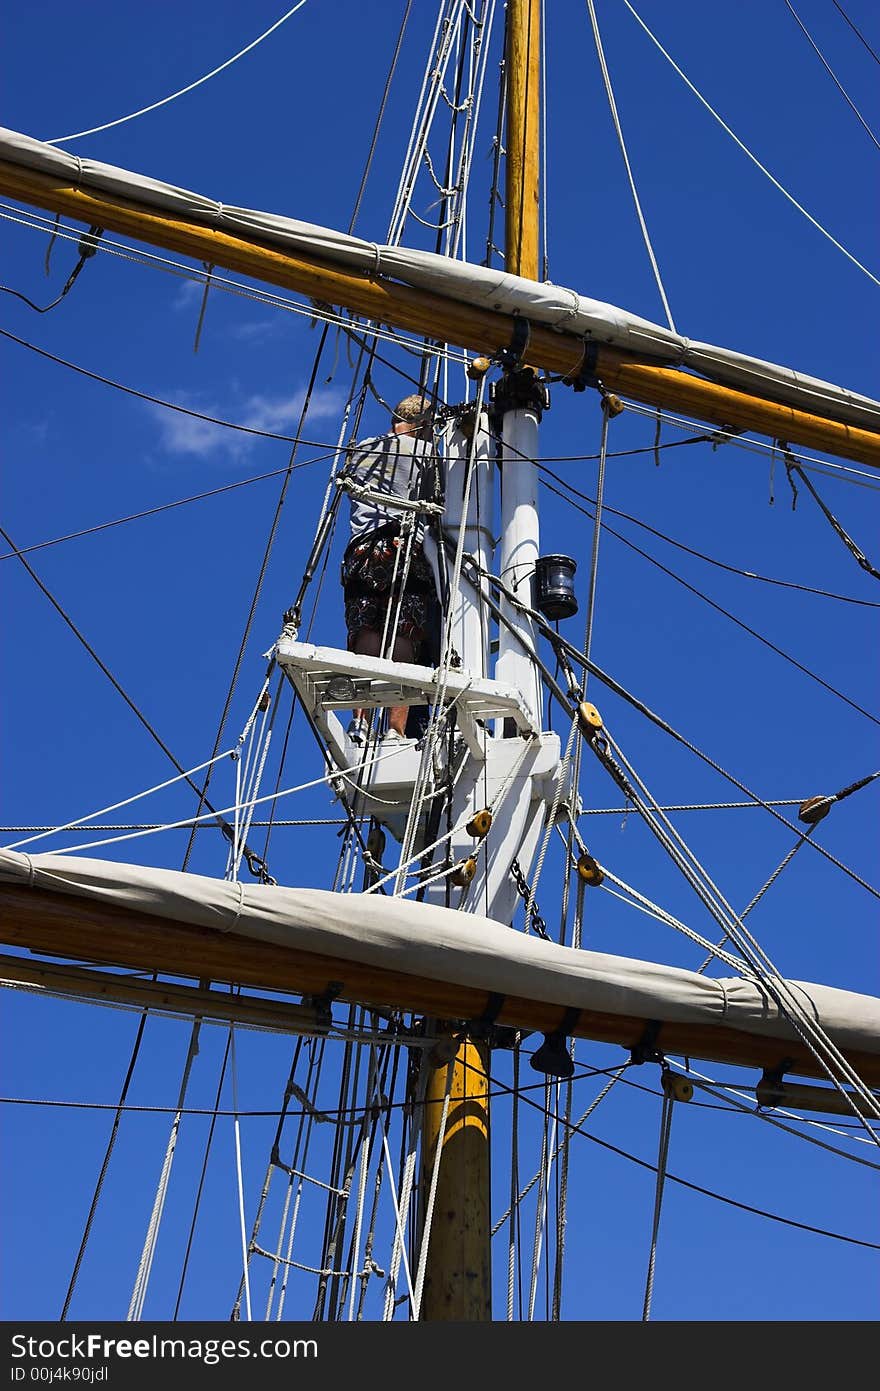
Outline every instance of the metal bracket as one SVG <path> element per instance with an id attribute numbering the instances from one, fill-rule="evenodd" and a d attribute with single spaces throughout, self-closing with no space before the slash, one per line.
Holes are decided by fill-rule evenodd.
<path id="1" fill-rule="evenodd" d="M 637 1044 L 630 1049 L 631 1063 L 640 1064 L 647 1062 L 665 1062 L 663 1052 L 657 1047 L 657 1042 L 662 1026 L 662 1021 L 653 1020 L 648 1022 L 641 1038 Z"/>
<path id="2" fill-rule="evenodd" d="M 582 392 L 588 387 L 599 388 L 601 383 L 596 373 L 596 369 L 598 362 L 598 345 L 594 340 L 586 338 L 583 341 L 583 353 L 580 364 L 576 371 L 562 378 L 564 384 L 571 386 L 575 392 Z"/>
<path id="3" fill-rule="evenodd" d="M 530 1064 L 533 1069 L 547 1075 L 567 1079 L 573 1075 L 574 1067 L 572 1059 L 566 1046 L 567 1041 L 581 1014 L 581 1009 L 570 1007 L 566 1011 L 560 1024 L 555 1030 L 543 1034 L 543 1043 L 530 1059 Z"/>
<path id="4" fill-rule="evenodd" d="M 302 997 L 303 1003 L 315 1008 L 318 1024 L 329 1028 L 332 1024 L 331 1005 L 339 996 L 343 988 L 343 982 L 331 981 L 320 995 L 306 995 Z"/>
<path id="5" fill-rule="evenodd" d="M 491 385 L 491 421 L 495 430 L 500 430 L 504 417 L 509 411 L 527 409 L 535 412 L 539 419 L 550 404 L 548 389 L 534 367 L 522 366 L 506 371 L 503 377 Z"/>
<path id="6" fill-rule="evenodd" d="M 493 360 L 503 367 L 504 371 L 514 371 L 521 366 L 530 341 L 531 331 L 529 320 L 523 316 L 518 314 L 513 316 L 513 323 L 511 339 L 508 346 L 498 351 Z"/>
<path id="7" fill-rule="evenodd" d="M 765 1068 L 756 1089 L 756 1100 L 759 1107 L 771 1108 L 779 1105 L 783 1098 L 784 1092 L 783 1082 L 785 1073 L 794 1066 L 793 1059 L 785 1058 L 774 1068 Z"/>

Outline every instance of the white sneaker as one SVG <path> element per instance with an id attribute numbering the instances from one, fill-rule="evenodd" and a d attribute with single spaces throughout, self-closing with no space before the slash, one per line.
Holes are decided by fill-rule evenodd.
<path id="1" fill-rule="evenodd" d="M 346 733 L 348 740 L 355 745 L 363 745 L 366 741 L 368 730 L 367 721 L 362 717 L 352 719 L 347 728 Z"/>
<path id="2" fill-rule="evenodd" d="M 381 742 L 385 744 L 404 746 L 409 746 L 414 745 L 416 741 L 401 734 L 393 728 L 389 728 L 383 736 Z"/>

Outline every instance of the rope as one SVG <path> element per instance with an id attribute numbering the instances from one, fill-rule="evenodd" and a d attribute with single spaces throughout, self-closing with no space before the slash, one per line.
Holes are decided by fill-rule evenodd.
<path id="1" fill-rule="evenodd" d="M 510 1214 L 515 1211 L 519 1214 L 519 1199 L 517 1191 L 519 1183 L 519 1120 L 521 1036 L 517 1033 L 513 1056 L 513 1086 L 511 1096 L 511 1158 L 510 1181 L 511 1203 L 504 1218 L 491 1230 L 492 1237 Z M 507 1316 L 508 1321 L 513 1321 L 514 1307 L 514 1294 L 518 1224 L 511 1221 L 508 1239 L 508 1271 Z M 533 1181 L 537 1181 L 540 1172 L 540 1168 Z"/>
<path id="2" fill-rule="evenodd" d="M 190 1224 L 172 1320 L 177 1322 L 194 1239 L 197 1221 L 200 1210 L 209 1159 L 212 1147 L 231 1046 L 231 1029 L 227 1034 L 225 1049 L 219 1072 L 218 1083 L 208 1133 L 206 1138 L 198 1184 L 193 1206 L 193 1212 Z"/>
<path id="3" fill-rule="evenodd" d="M 616 1073 L 574 1124 L 566 1121 L 566 1133 L 553 1157 L 557 1157 L 568 1149 L 572 1135 L 589 1117 L 607 1095 L 631 1063 L 628 1061 L 617 1068 Z M 540 1167 L 522 1190 L 516 1193 L 509 1206 L 504 1213 L 494 1224 L 490 1232 L 493 1237 L 509 1219 L 513 1211 L 522 1203 L 541 1176 Z M 520 1089 L 516 1086 L 513 1090 L 513 1101 L 518 1099 Z M 513 1134 L 519 1133 L 514 1129 Z"/>
<path id="4" fill-rule="evenodd" d="M 692 92 L 743 152 L 797 210 L 853 264 L 867 276 L 872 282 L 880 286 L 880 279 L 869 270 L 822 226 L 783 186 L 757 158 L 739 138 L 701 94 L 667 52 L 633 7 L 629 0 L 622 1 L 644 31 Z"/>
<path id="5" fill-rule="evenodd" d="M 837 519 L 824 502 L 800 466 L 790 461 L 786 455 L 786 468 L 791 482 L 791 473 L 797 473 L 801 480 L 808 489 L 836 533 L 856 560 L 860 567 L 876 579 L 880 579 L 880 572 L 868 560 L 865 554 L 848 534 Z M 792 506 L 796 505 L 796 493 Z"/>
<path id="6" fill-rule="evenodd" d="M 880 143 L 837 77 L 808 30 L 793 7 L 789 0 L 785 0 L 786 6 L 822 63 L 829 75 L 868 135 L 878 149 L 880 149 Z"/>
<path id="7" fill-rule="evenodd" d="M 553 1118 L 551 1134 L 553 1138 L 548 1138 L 549 1100 L 551 1089 L 551 1083 L 549 1078 L 545 1080 L 544 1123 L 542 1129 L 539 1191 L 536 1204 L 532 1262 L 528 1307 L 528 1321 L 533 1321 L 538 1279 L 541 1260 L 544 1228 L 546 1222 L 549 1186 L 552 1163 L 553 1146 L 555 1142 L 555 1117 Z"/>
<path id="8" fill-rule="evenodd" d="M 114 1109 L 114 1117 L 110 1134 L 87 1216 L 60 1317 L 60 1322 L 66 1321 L 98 1205 L 117 1138 L 122 1115 L 126 1108 L 125 1103 L 139 1053 L 147 1018 L 147 1011 L 142 1011 L 134 1043 L 119 1098 Z"/>
<path id="9" fill-rule="evenodd" d="M 177 1108 L 172 1122 L 164 1158 L 128 1310 L 127 1321 L 137 1321 L 141 1319 L 152 1267 L 158 1233 L 162 1218 L 182 1116 L 182 1112 L 188 1088 L 192 1066 L 197 1054 L 201 1022 L 197 1019 L 192 1028 L 178 1095 Z"/>
<path id="10" fill-rule="evenodd" d="M 421 1242 L 412 1307 L 412 1320 L 419 1321 L 424 1280 L 436 1197 L 436 1192 L 448 1118 L 454 1063 L 450 1062 L 447 1067 L 447 1073 L 440 1122 L 435 1147 L 435 1151 L 421 1237 Z"/>
<path id="11" fill-rule="evenodd" d="M 765 809 L 784 826 L 798 834 L 800 829 L 778 812 L 773 804 L 766 802 L 756 793 L 665 721 L 644 703 L 591 661 L 588 669 L 593 676 L 693 754 L 727 781 L 753 800 L 754 804 Z M 560 637 L 537 611 L 524 604 L 493 575 L 471 560 L 471 569 L 490 582 L 491 586 L 533 618 L 538 626 L 559 649 L 579 662 L 583 663 L 583 658 L 576 647 Z M 820 854 L 873 896 L 880 899 L 880 892 L 812 838 L 809 843 Z M 568 709 L 566 697 L 545 665 L 532 648 L 519 638 L 524 648 L 536 662 L 550 687 L 563 708 Z M 486 601 L 501 622 L 505 621 L 500 611 L 500 605 L 486 595 Z M 469 582 L 478 587 L 472 576 L 468 575 Z M 655 803 L 655 810 L 660 810 L 659 804 Z"/>
<path id="12" fill-rule="evenodd" d="M 760 900 L 791 861 L 815 828 L 811 826 L 798 840 L 785 856 L 766 882 L 758 891 L 740 915 L 741 922 L 751 912 Z M 716 957 L 717 951 L 729 938 L 729 934 L 725 933 L 716 946 L 698 969 L 697 974 L 702 974 Z"/>
<path id="13" fill-rule="evenodd" d="M 592 641 L 597 583 L 599 545 L 602 525 L 610 412 L 603 397 L 602 406 L 602 420 L 597 477 L 597 498 L 595 510 L 583 652 L 584 662 L 584 678 L 579 696 L 583 698 L 586 692 L 587 674 L 586 664 L 589 660 Z M 526 910 L 527 924 L 534 909 L 534 900 L 561 798 L 563 786 L 567 777 L 572 752 L 578 729 L 578 720 L 576 712 L 572 719 L 565 754 L 555 781 L 551 808 L 543 834 Z M 578 744 L 575 769 L 572 786 L 576 788 L 579 782 L 580 760 L 580 744 Z"/>
<path id="14" fill-rule="evenodd" d="M 661 1111 L 660 1135 L 650 1251 L 642 1317 L 643 1322 L 649 1321 L 652 1301 L 656 1256 L 663 1192 L 665 1182 L 672 1114 L 674 1102 L 670 1096 L 664 1094 Z"/>
<path id="15" fill-rule="evenodd" d="M 87 814 L 82 817 L 59 826 L 44 828 L 23 828 L 28 830 L 36 829 L 38 833 L 4 847 L 9 850 L 14 850 L 50 835 L 74 829 L 97 817 L 118 809 L 166 788 L 182 780 L 188 780 L 194 774 L 207 767 L 210 760 L 172 778 L 116 803 Z M 218 755 L 213 762 L 232 756 L 234 750 L 229 749 Z M 114 829 L 105 826 L 99 829 Z"/>
<path id="16" fill-rule="evenodd" d="M 147 114 L 163 106 L 195 89 L 229 67 L 256 47 L 276 30 L 305 4 L 307 0 L 298 0 L 297 4 L 284 14 L 271 26 L 244 48 L 215 68 L 187 86 L 145 107 L 109 122 L 77 133 L 55 138 L 44 142 L 50 144 L 60 144 L 115 127 L 142 115 Z"/>
<path id="17" fill-rule="evenodd" d="M 728 619 L 763 645 L 775 653 L 829 692 L 875 724 L 880 725 L 880 720 L 776 644 L 729 611 L 670 569 L 606 524 L 606 529 L 619 540 L 669 577 Z M 579 507 L 571 498 L 566 498 L 570 506 L 590 517 L 586 509 Z M 550 490 L 556 492 L 552 485 L 544 483 Z"/>
<path id="18" fill-rule="evenodd" d="M 18 557 L 33 580 L 120 695 L 143 726 L 182 776 L 189 782 L 186 772 L 156 731 L 121 685 L 53 595 L 39 578 L 27 560 L 22 556 L 6 531 L 0 526 L 0 534 Z M 204 820 L 220 818 L 224 815 L 215 811 L 208 800 L 204 798 L 204 804 L 210 809 Z M 231 829 L 220 819 L 218 823 L 225 836 L 229 836 Z M 200 791 L 195 784 L 190 783 L 194 791 Z M 216 747 L 213 758 L 217 757 Z"/>
<path id="19" fill-rule="evenodd" d="M 880 1114 L 880 1109 L 873 1095 L 823 1029 L 810 1017 L 790 983 L 784 979 L 736 914 L 694 854 L 689 849 L 666 817 L 655 817 L 656 804 L 650 809 L 628 784 L 627 790 L 652 831 L 716 920 L 725 928 L 747 964 L 755 972 L 782 1013 L 790 1022 L 803 1043 L 809 1048 L 867 1129 L 867 1121 L 856 1108 L 854 1097 L 844 1092 L 840 1078 L 846 1079 L 869 1112 Z M 614 746 L 627 771 L 652 803 L 649 792 L 618 748 Z M 613 762 L 597 748 L 595 740 L 591 746 L 607 770 L 619 781 Z"/>
<path id="20" fill-rule="evenodd" d="M 607 98 L 626 171 L 640 228 L 669 327 L 672 333 L 677 333 L 644 216 L 627 150 L 599 29 L 594 0 L 586 0 Z"/>
<path id="21" fill-rule="evenodd" d="M 877 63 L 880 64 L 880 58 L 851 20 L 837 0 L 831 0 L 835 7 L 858 38 Z"/>
<path id="22" fill-rule="evenodd" d="M 283 797 L 327 783 L 339 778 L 344 779 L 360 765 L 352 765 L 346 769 L 333 769 L 326 774 L 310 781 L 285 789 L 280 792 L 265 794 L 248 802 L 239 803 L 225 808 L 220 811 L 213 810 L 197 818 L 188 818 L 158 826 L 157 831 L 186 828 L 191 829 L 216 817 L 234 813 L 237 807 L 254 806 L 269 802 L 273 802 Z M 110 845 L 151 833 L 140 832 L 122 835 L 109 839 L 86 843 L 57 850 L 56 854 L 71 854 L 87 849 Z M 371 765 L 394 755 L 395 749 L 384 753 L 377 753 L 371 760 Z"/>
<path id="23" fill-rule="evenodd" d="M 353 233 L 371 169 L 391 86 L 401 49 L 412 5 L 412 0 L 406 0 L 406 4 L 389 70 L 386 79 L 369 149 L 348 228 L 349 235 Z"/>
<path id="24" fill-rule="evenodd" d="M 8 294 L 22 301 L 38 314 L 45 314 L 57 307 L 69 292 L 82 270 L 87 260 L 94 256 L 98 245 L 97 239 L 103 235 L 103 228 L 94 224 L 78 238 L 79 256 L 59 295 L 47 305 L 39 306 L 23 293 L 6 286 L 0 286 L 0 292 Z"/>
<path id="25" fill-rule="evenodd" d="M 822 590 L 817 588 L 762 575 L 731 565 L 673 538 L 633 515 L 612 507 L 605 503 L 605 510 L 632 523 L 681 551 L 729 573 L 780 587 L 787 588 L 862 606 L 876 608 L 880 607 L 876 601 L 865 600 Z M 539 462 L 538 467 L 541 472 L 554 479 L 563 489 L 595 506 L 595 500 Z M 689 443 L 680 440 L 678 444 Z"/>
<path id="26" fill-rule="evenodd" d="M 230 1073 L 232 1082 L 233 1120 L 237 1189 L 243 1272 L 246 1314 L 247 1320 L 251 1320 L 251 1301 L 248 1262 L 248 1243 L 246 1233 L 240 1135 L 240 1121 L 238 1103 L 238 1091 L 237 1064 L 235 1046 L 235 1027 L 231 1024 L 229 1029 L 230 1047 Z"/>

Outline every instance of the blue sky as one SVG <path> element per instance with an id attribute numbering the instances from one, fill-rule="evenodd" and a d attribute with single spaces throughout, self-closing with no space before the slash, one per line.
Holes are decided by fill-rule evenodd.
<path id="1" fill-rule="evenodd" d="M 833 792 L 877 768 L 877 610 L 726 573 L 615 516 L 609 525 L 821 678 L 828 690 L 606 531 L 601 543 L 594 660 L 765 800 Z M 602 0 L 598 13 L 630 161 L 678 331 L 878 395 L 878 287 L 774 187 L 712 118 L 618 0 Z M 669 1170 L 744 1207 L 666 1184 L 652 1311 L 655 1320 L 876 1319 L 878 1251 L 755 1215 L 749 1207 L 859 1241 L 879 1242 L 875 1171 L 746 1115 L 695 1104 L 675 1110 Z M 233 203 L 347 229 L 404 5 L 311 0 L 272 36 L 215 79 L 160 109 L 65 147 Z M 278 475 L 30 553 L 32 567 L 186 768 L 210 756 L 280 486 Z M 634 5 L 697 89 L 784 188 L 876 277 L 879 112 L 876 60 L 831 0 L 801 0 L 794 6 L 870 133 L 837 88 L 782 0 Z M 43 317 L 3 294 L 0 327 L 58 357 L 160 399 L 269 432 L 294 435 L 320 332 L 307 318 L 243 293 L 210 292 L 196 353 L 201 287 L 172 269 L 102 253 L 91 260 L 62 304 Z M 0 338 L 5 446 L 2 525 L 22 548 L 283 470 L 290 446 L 225 430 L 125 395 Z M 4 558 L 3 827 L 59 825 L 166 780 L 170 764 L 16 559 Z M 51 2 L 6 16 L 4 123 L 41 140 L 110 122 L 193 82 L 267 29 L 284 10 L 265 1 L 71 7 Z M 726 565 L 876 604 L 878 593 L 802 487 L 794 509 L 783 463 L 765 449 L 696 445 L 612 461 L 606 503 Z M 548 5 L 547 247 L 550 279 L 662 323 L 663 315 L 606 105 L 585 4 Z M 60 1313 L 113 1112 L 6 1104 L 1 1108 L 4 1246 L 0 1317 L 53 1319 Z M 572 1147 L 565 1318 L 631 1321 L 641 1316 L 653 1204 L 653 1175 L 626 1157 L 577 1136 Z M 807 847 L 762 900 L 751 927 L 784 975 L 877 994 L 877 897 Z M 138 1023 L 132 1014 L 3 993 L 3 1097 L 114 1103 Z M 234 742 L 263 678 L 265 654 L 299 585 L 351 376 L 346 346 L 330 338 L 297 461 L 319 460 L 294 475 L 250 632 L 222 748 Z M 167 1114 L 126 1115 L 71 1308 L 74 1318 L 124 1318 L 167 1137 Z M 226 1318 L 237 1285 L 238 1220 L 231 1124 L 219 1121 L 181 1316 Z M 681 812 L 676 824 L 734 905 L 744 907 L 791 847 L 793 834 L 760 810 Z M 597 685 L 588 693 L 661 803 L 742 801 L 736 789 Z M 434 5 L 415 4 L 355 231 L 383 242 L 431 33 Z M 582 828 L 596 858 L 677 916 L 709 932 L 693 896 L 634 817 L 593 815 Z M 144 1316 L 172 1316 L 208 1120 L 185 1118 Z M 2 283 L 43 305 L 58 294 L 75 259 L 75 243 L 57 239 L 46 278 L 47 234 L 9 220 L 15 206 L 1 199 Z M 656 1162 L 660 1106 L 655 1069 L 640 1068 L 589 1120 L 592 1135 L 649 1164 Z M 693 947 L 603 893 L 588 904 L 587 947 L 693 967 Z M 129 1100 L 141 1107 L 173 1106 L 189 1033 L 183 1021 L 151 1020 Z M 811 479 L 844 528 L 878 565 L 876 478 L 836 461 Z M 876 880 L 876 784 L 834 809 L 816 838 L 864 880 Z M 241 1110 L 277 1109 L 289 1067 L 290 1041 L 246 1032 L 236 1038 Z M 595 455 L 601 422 L 594 395 L 555 388 L 540 434 L 543 457 Z M 333 827 L 274 833 L 271 870 L 282 883 L 327 886 L 339 851 Z M 591 540 L 589 520 L 544 490 L 541 546 L 577 557 L 582 601 Z M 468 228 L 469 256 L 483 258 L 495 92 L 482 109 Z M 241 1120 L 247 1215 L 263 1180 L 273 1120 Z M 107 847 L 110 857 L 179 868 L 186 838 L 174 832 Z M 205 1029 L 188 1104 L 211 1108 L 226 1035 Z M 342 643 L 338 535 L 315 617 L 315 636 Z M 630 410 L 613 423 L 611 449 L 652 446 L 654 420 Z M 161 821 L 192 813 L 192 799 L 177 789 L 134 807 L 130 820 Z M 319 775 L 319 754 L 305 728 L 292 741 L 287 783 Z M 492 1215 L 504 1212 L 508 1111 L 503 1097 L 492 1114 L 500 1178 Z M 588 810 L 619 806 L 618 791 L 590 766 L 580 791 Z M 226 856 L 218 836 L 200 833 L 193 868 L 222 876 Z M 880 49 L 876 10 L 864 0 L 842 6 L 876 54 Z M 596 462 L 578 459 L 549 466 L 592 497 Z M 334 816 L 321 788 L 285 805 L 284 816 Z M 560 866 L 547 868 L 538 900 L 549 923 L 558 918 Z M 619 1065 L 622 1050 L 578 1045 L 584 1069 Z M 386 400 L 409 389 L 391 367 L 379 367 L 375 386 Z M 867 1157 L 844 1124 L 843 1135 L 806 1127 L 812 1137 Z M 506 1245 L 495 1250 L 498 1308 L 503 1312 Z M 423 176 L 413 206 L 430 220 L 431 188 Z M 367 402 L 364 433 L 384 427 L 380 406 Z M 534 1130 L 523 1136 L 522 1171 L 536 1159 Z M 430 247 L 430 234 L 411 221 L 405 241 Z M 601 1085 L 586 1077 L 578 1094 L 584 1110 Z M 232 782 L 220 771 L 212 791 L 231 802 Z M 663 424 L 663 444 L 698 433 Z M 391 347 L 388 360 L 409 370 L 414 359 Z M 309 1318 L 306 1296 L 285 1313 Z"/>

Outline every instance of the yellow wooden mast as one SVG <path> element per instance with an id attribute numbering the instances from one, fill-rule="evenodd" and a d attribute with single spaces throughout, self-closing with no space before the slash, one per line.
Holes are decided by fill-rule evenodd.
<path id="1" fill-rule="evenodd" d="M 490 1048 L 485 1040 L 461 1034 L 449 1037 L 426 1060 L 425 1117 L 423 1131 L 422 1182 L 422 1213 L 430 1218 L 428 1257 L 421 1316 L 427 1320 L 491 1320 L 491 1273 L 489 1092 Z M 505 57 L 507 85 L 505 204 L 506 221 L 505 266 L 511 273 L 538 279 L 539 249 L 540 20 L 542 0 L 508 0 Z"/>

